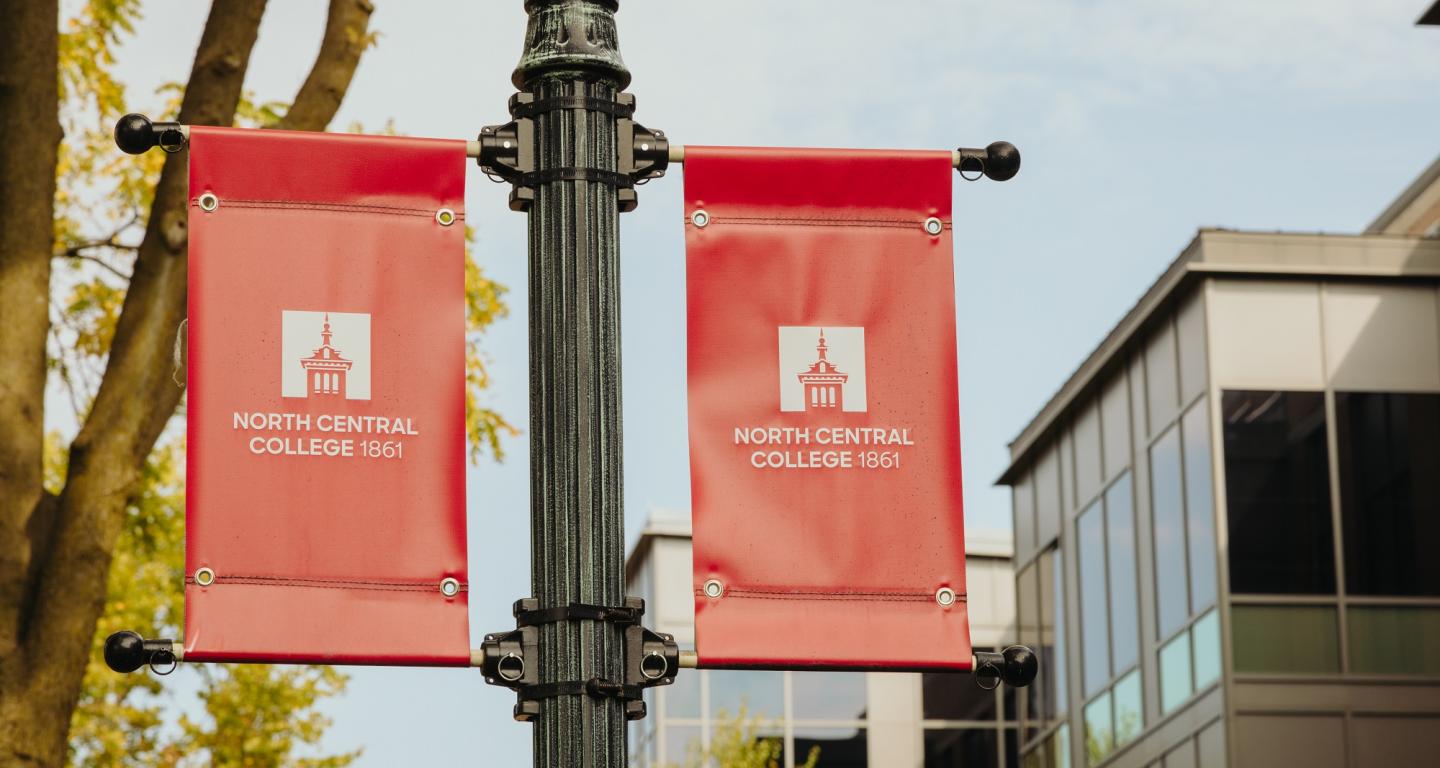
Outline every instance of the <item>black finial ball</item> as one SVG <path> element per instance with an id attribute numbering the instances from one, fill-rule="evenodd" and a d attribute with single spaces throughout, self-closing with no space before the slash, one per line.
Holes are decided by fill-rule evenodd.
<path id="1" fill-rule="evenodd" d="M 1002 676 L 1005 683 L 1014 687 L 1025 687 L 1034 681 L 1038 671 L 1038 660 L 1034 652 L 1026 646 L 1017 645 L 1008 647 L 1002 652 L 1005 661 Z"/>
<path id="2" fill-rule="evenodd" d="M 143 666 L 146 660 L 143 637 L 132 631 L 120 631 L 112 634 L 106 639 L 104 647 L 104 658 L 107 665 L 116 672 L 125 673 L 133 672 Z"/>
<path id="3" fill-rule="evenodd" d="M 984 166 L 985 175 L 995 181 L 1005 181 L 1014 177 L 1020 169 L 1021 159 L 1018 149 L 1011 142 L 997 141 L 988 145 L 986 149 L 987 155 Z"/>
<path id="4" fill-rule="evenodd" d="M 114 138 L 117 145 L 121 150 L 129 154 L 136 155 L 143 154 L 157 143 L 152 121 L 144 115 L 133 113 L 122 116 L 117 122 L 114 131 Z"/>

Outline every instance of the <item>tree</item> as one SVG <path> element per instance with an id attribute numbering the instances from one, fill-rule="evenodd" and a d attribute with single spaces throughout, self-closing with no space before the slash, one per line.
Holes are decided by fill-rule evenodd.
<path id="1" fill-rule="evenodd" d="M 783 743 L 779 736 L 767 735 L 773 731 L 764 718 L 750 715 L 747 708 L 742 705 L 734 717 L 723 711 L 718 714 L 711 730 L 709 748 L 703 748 L 698 741 L 688 744 L 685 768 L 706 768 L 713 765 L 722 768 L 780 768 L 783 764 Z M 797 759 L 797 768 L 816 768 L 820 755 L 820 746 L 812 746 L 802 763 Z"/>
<path id="2" fill-rule="evenodd" d="M 124 89 L 109 73 L 115 45 L 138 17 L 140 0 L 89 0 L 62 33 L 57 0 L 0 0 L 0 226 L 0 764 L 58 766 L 65 759 L 67 736 L 106 601 L 118 552 L 131 575 L 161 561 L 160 547 L 177 547 L 176 530 L 136 516 L 170 457 L 149 458 L 182 400 L 170 354 L 186 309 L 186 174 L 184 154 L 122 157 L 109 145 L 109 125 L 126 110 Z M 244 99 L 243 83 L 266 0 L 214 0 L 188 80 L 175 88 L 180 123 L 230 126 L 238 121 L 299 130 L 323 130 L 334 117 L 371 37 L 369 0 L 331 0 L 325 31 L 310 73 L 288 108 Z M 471 333 L 467 361 L 467 426 L 474 456 L 487 447 L 498 455 L 498 434 L 512 429 L 499 415 L 481 406 L 477 393 L 487 384 L 476 333 L 505 312 L 502 287 L 492 283 L 467 259 L 467 308 Z M 46 488 L 46 383 L 55 376 L 70 392 L 78 430 L 68 446 L 52 448 L 66 466 Z M 152 714 L 139 707 L 112 714 L 131 725 L 118 749 L 145 750 L 155 741 Z M 258 669 L 239 673 L 217 670 L 205 704 L 212 714 L 225 712 L 225 698 Z M 190 723 L 183 736 L 221 762 L 232 747 Z M 310 677 L 316 696 L 344 681 Z M 73 267 L 71 274 L 52 269 L 52 261 Z M 146 626 L 169 612 L 156 608 Z M 175 594 L 180 582 L 162 574 Z M 159 764 L 176 757 L 155 753 Z"/>

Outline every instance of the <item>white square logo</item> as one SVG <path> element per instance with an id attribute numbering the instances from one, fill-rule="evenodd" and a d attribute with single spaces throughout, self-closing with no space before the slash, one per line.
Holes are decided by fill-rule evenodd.
<path id="1" fill-rule="evenodd" d="M 866 412 L 867 406 L 864 327 L 821 327 L 779 326 L 779 366 L 780 410 L 784 412 Z"/>
<path id="2" fill-rule="evenodd" d="M 351 400 L 370 400 L 370 331 L 371 319 L 369 314 L 283 310 L 282 315 L 282 396 L 289 398 L 329 398 Z"/>

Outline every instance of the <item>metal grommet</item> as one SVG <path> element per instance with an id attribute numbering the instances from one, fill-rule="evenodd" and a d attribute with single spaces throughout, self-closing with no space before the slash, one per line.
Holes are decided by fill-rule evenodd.
<path id="1" fill-rule="evenodd" d="M 710 218 L 707 212 L 702 209 L 692 212 L 691 219 L 692 224 L 698 228 L 703 228 L 708 225 Z"/>
<path id="2" fill-rule="evenodd" d="M 200 195 L 197 200 L 198 205 L 204 212 L 213 212 L 218 207 L 219 201 L 217 196 L 209 191 Z"/>
<path id="3" fill-rule="evenodd" d="M 214 571 L 208 567 L 203 567 L 196 570 L 193 577 L 196 584 L 202 586 L 208 586 L 214 583 L 216 576 Z"/>
<path id="4" fill-rule="evenodd" d="M 519 680 L 523 677 L 525 669 L 524 659 L 514 653 L 507 653 L 497 663 L 496 667 L 499 677 L 507 681 L 512 682 Z"/>
<path id="5" fill-rule="evenodd" d="M 937 236 L 943 232 L 943 223 L 939 218 L 933 217 L 929 217 L 923 223 L 924 230 L 928 235 Z"/>
<path id="6" fill-rule="evenodd" d="M 664 675 L 668 668 L 668 663 L 662 653 L 655 651 L 649 651 L 640 662 L 640 669 L 641 673 L 646 679 L 653 680 L 659 679 Z"/>
<path id="7" fill-rule="evenodd" d="M 453 597 L 459 593 L 460 589 L 460 584 L 456 578 L 448 577 L 441 580 L 439 587 L 441 594 L 447 597 Z"/>
<path id="8" fill-rule="evenodd" d="M 710 579 L 704 583 L 703 588 L 705 595 L 711 598 L 720 598 L 724 591 L 722 583 L 716 579 Z"/>
<path id="9" fill-rule="evenodd" d="M 935 597 L 937 604 L 943 607 L 947 607 L 953 605 L 956 600 L 956 594 L 954 590 L 948 587 L 942 587 L 936 592 Z"/>
<path id="10" fill-rule="evenodd" d="M 451 208 L 441 208 L 435 213 L 435 218 L 438 223 L 443 226 L 450 226 L 456 221 L 456 213 Z"/>

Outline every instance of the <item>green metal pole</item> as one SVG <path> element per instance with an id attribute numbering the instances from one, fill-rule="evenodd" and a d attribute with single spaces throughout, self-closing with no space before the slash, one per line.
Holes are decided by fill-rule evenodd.
<path id="1" fill-rule="evenodd" d="M 533 594 L 544 608 L 580 603 L 608 606 L 624 605 L 618 212 L 616 186 L 598 181 L 558 180 L 536 183 L 529 212 L 531 420 L 531 549 Z M 529 16 L 524 52 L 512 79 L 515 85 L 536 99 L 587 97 L 611 102 L 630 81 L 616 44 L 615 0 L 528 0 L 524 7 Z M 624 702 L 581 694 L 545 698 L 534 724 L 534 765 L 538 767 L 584 766 L 622 768 L 626 761 Z M 566 108 L 536 114 L 533 135 L 536 172 L 575 168 L 617 172 L 617 117 L 594 109 Z M 572 620 L 542 625 L 539 645 L 540 683 L 590 679 L 624 680 L 624 631 L 613 622 Z"/>

